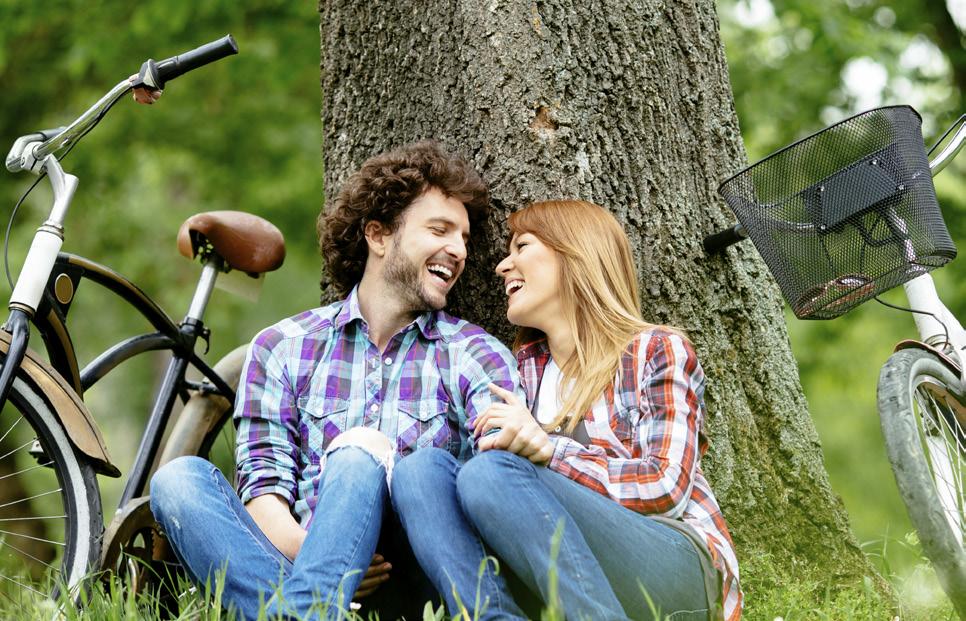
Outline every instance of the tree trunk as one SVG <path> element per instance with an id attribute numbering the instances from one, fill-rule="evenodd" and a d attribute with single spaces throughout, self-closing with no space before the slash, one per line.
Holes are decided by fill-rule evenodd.
<path id="1" fill-rule="evenodd" d="M 321 20 L 325 188 L 330 196 L 369 155 L 421 138 L 436 138 L 473 161 L 490 185 L 495 210 L 473 249 L 451 310 L 509 341 L 513 332 L 505 320 L 505 295 L 492 270 L 506 249 L 505 216 L 530 201 L 554 198 L 584 198 L 609 208 L 625 226 L 639 264 L 645 319 L 683 328 L 696 345 L 708 377 L 706 400 L 711 448 L 703 464 L 734 535 L 750 605 L 776 577 L 755 571 L 767 554 L 780 582 L 817 577 L 847 586 L 874 572 L 851 536 L 842 504 L 831 491 L 790 348 L 778 288 L 749 243 L 713 259 L 704 256 L 702 237 L 734 221 L 715 191 L 718 184 L 746 163 L 712 0 L 610 2 L 479 0 L 428 3 L 373 0 L 365 3 L 321 0 Z"/>

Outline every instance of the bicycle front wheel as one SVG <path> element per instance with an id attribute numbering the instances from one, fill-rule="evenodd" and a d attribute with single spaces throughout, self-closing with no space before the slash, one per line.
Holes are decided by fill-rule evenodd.
<path id="1" fill-rule="evenodd" d="M 878 408 L 887 451 L 899 490 L 913 525 L 918 532 L 923 551 L 932 563 L 943 586 L 961 619 L 966 619 L 966 551 L 963 544 L 966 531 L 966 433 L 966 404 L 959 377 L 932 352 L 919 349 L 906 349 L 894 353 L 881 370 L 878 387 Z"/>
<path id="2" fill-rule="evenodd" d="M 30 384 L 18 378 L 14 381 L 7 404 L 0 413 L 0 615 L 4 618 L 23 618 L 49 597 L 56 597 L 67 589 L 73 598 L 98 557 L 103 528 L 100 498 L 93 467 L 70 442 L 58 417 L 42 394 Z"/>

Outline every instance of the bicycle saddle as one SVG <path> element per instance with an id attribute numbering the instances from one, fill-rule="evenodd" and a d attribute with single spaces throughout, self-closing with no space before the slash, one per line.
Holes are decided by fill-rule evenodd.
<path id="1" fill-rule="evenodd" d="M 178 250 L 184 256 L 193 260 L 197 255 L 213 251 L 220 256 L 232 268 L 252 274 L 258 274 L 275 270 L 282 265 L 285 255 L 284 237 L 279 229 L 266 220 L 252 214 L 238 211 L 223 210 L 196 214 L 188 218 L 181 226 L 178 233 Z"/>

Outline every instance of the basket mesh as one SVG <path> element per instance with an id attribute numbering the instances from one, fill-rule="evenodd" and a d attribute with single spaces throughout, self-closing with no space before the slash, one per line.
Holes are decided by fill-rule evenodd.
<path id="1" fill-rule="evenodd" d="M 769 156 L 724 182 L 719 189 L 760 253 L 798 318 L 830 319 L 843 314 L 872 297 L 952 260 L 957 253 L 940 213 L 923 144 L 920 117 L 910 106 L 895 106 L 871 110 L 842 121 Z"/>

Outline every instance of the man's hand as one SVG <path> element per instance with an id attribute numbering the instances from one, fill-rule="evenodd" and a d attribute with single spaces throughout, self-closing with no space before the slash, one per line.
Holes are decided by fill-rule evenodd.
<path id="1" fill-rule="evenodd" d="M 531 413 L 515 394 L 492 383 L 487 386 L 493 394 L 501 398 L 505 403 L 494 403 L 480 416 L 474 421 L 473 428 L 479 450 L 503 449 L 529 459 L 533 463 L 543 465 L 550 461 L 554 447 L 548 435 L 534 418 Z M 490 435 L 485 435 L 489 430 L 497 428 L 501 430 Z"/>
<path id="2" fill-rule="evenodd" d="M 354 598 L 362 598 L 370 595 L 377 590 L 380 585 L 388 580 L 390 576 L 389 572 L 392 568 L 391 564 L 385 561 L 383 557 L 377 553 L 373 557 L 372 561 L 363 579 L 355 593 Z"/>

